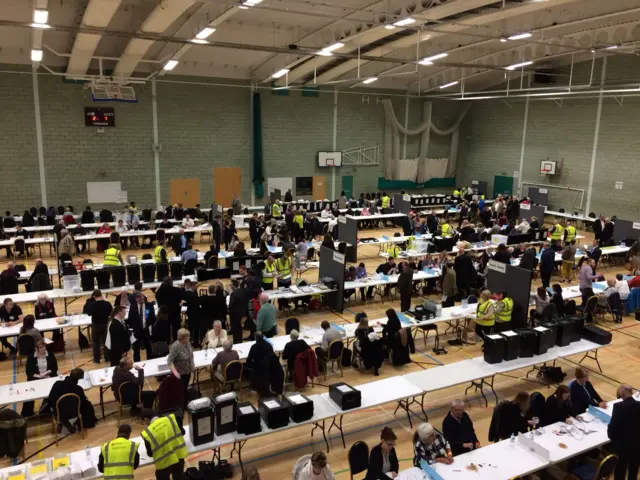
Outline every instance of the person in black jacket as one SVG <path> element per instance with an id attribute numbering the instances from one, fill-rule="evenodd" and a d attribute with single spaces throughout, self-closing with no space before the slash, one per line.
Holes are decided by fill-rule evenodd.
<path id="1" fill-rule="evenodd" d="M 398 317 L 396 312 L 392 309 L 388 309 L 385 313 L 387 317 L 387 323 L 383 326 L 382 335 L 383 341 L 389 346 L 391 346 L 393 335 L 401 329 L 401 323 Z"/>
<path id="2" fill-rule="evenodd" d="M 290 379 L 293 375 L 296 356 L 310 348 L 306 341 L 299 338 L 299 332 L 295 329 L 290 332 L 290 341 L 286 343 L 282 355 L 282 359 L 287 361 L 287 366 L 288 372 Z"/>
<path id="3" fill-rule="evenodd" d="M 527 433 L 529 425 L 534 423 L 527 420 L 527 415 L 530 405 L 530 398 L 528 392 L 519 392 L 513 401 L 500 402 L 495 408 L 491 421 L 489 432 L 489 441 L 496 442 L 510 438 L 512 434 L 516 436 L 520 433 Z"/>
<path id="4" fill-rule="evenodd" d="M 464 247 L 459 247 L 459 253 L 454 262 L 454 269 L 456 273 L 456 281 L 458 290 L 464 299 L 469 295 L 470 289 L 475 283 L 477 273 L 470 256 L 465 251 Z"/>
<path id="5" fill-rule="evenodd" d="M 192 344 L 199 345 L 201 341 L 201 335 L 207 332 L 201 332 L 200 329 L 201 316 L 200 307 L 200 300 L 195 289 L 196 287 L 195 283 L 188 279 L 185 279 L 184 284 L 183 298 L 187 309 L 187 322 L 191 337 Z"/>
<path id="6" fill-rule="evenodd" d="M 259 230 L 260 224 L 257 212 L 254 212 L 249 222 L 249 233 L 251 241 L 251 248 L 258 248 L 259 240 Z"/>
<path id="7" fill-rule="evenodd" d="M 55 355 L 47 351 L 45 341 L 41 340 L 36 343 L 36 353 L 27 357 L 26 366 L 26 370 L 27 380 L 30 381 L 48 378 L 55 378 L 58 374 L 58 367 Z M 29 402 L 24 402 L 21 413 L 22 417 L 29 417 L 34 415 L 34 401 Z M 38 366 L 41 359 L 46 359 L 46 368 L 42 369 Z"/>
<path id="8" fill-rule="evenodd" d="M 93 360 L 94 363 L 100 363 L 100 347 L 106 342 L 107 325 L 113 309 L 112 305 L 104 299 L 100 290 L 94 290 L 91 297 L 86 301 L 83 312 L 91 317 Z M 104 355 L 105 361 L 109 361 L 107 348 L 105 347 Z"/>
<path id="9" fill-rule="evenodd" d="M 480 448 L 480 444 L 475 432 L 474 426 L 469 416 L 465 411 L 465 404 L 463 400 L 456 399 L 452 401 L 450 413 L 444 418 L 442 426 L 442 432 L 445 438 L 450 444 L 453 455 L 456 456 Z"/>
<path id="10" fill-rule="evenodd" d="M 589 406 L 598 406 L 602 408 L 606 408 L 606 404 L 595 389 L 589 380 L 589 372 L 585 367 L 576 367 L 575 374 L 576 379 L 570 383 L 570 398 L 573 415 L 576 417 L 586 412 Z"/>
<path id="11" fill-rule="evenodd" d="M 541 420 L 541 426 L 545 426 L 560 422 L 572 423 L 572 412 L 570 400 L 570 390 L 568 386 L 564 385 L 559 385 L 554 394 L 549 396 L 546 400 Z"/>
<path id="12" fill-rule="evenodd" d="M 499 244 L 496 252 L 492 258 L 494 261 L 509 265 L 511 256 L 508 249 L 506 245 L 502 244 Z"/>
<path id="13" fill-rule="evenodd" d="M 94 213 L 91 211 L 91 207 L 90 206 L 86 206 L 86 207 L 82 214 L 81 219 L 81 223 L 87 224 L 91 224 L 95 223 Z"/>
<path id="14" fill-rule="evenodd" d="M 245 369 L 248 375 L 254 372 L 259 372 L 261 368 L 260 364 L 265 361 L 268 356 L 274 353 L 271 343 L 266 341 L 262 332 L 256 332 L 255 337 L 255 343 L 251 347 L 249 351 L 245 365 Z"/>
<path id="15" fill-rule="evenodd" d="M 370 452 L 368 471 L 365 480 L 382 480 L 393 479 L 398 475 L 399 469 L 399 463 L 395 449 L 397 437 L 391 428 L 385 426 L 380 433 L 381 443 L 373 447 Z"/>
<path id="16" fill-rule="evenodd" d="M 156 322 L 156 318 L 154 305 L 147 301 L 142 292 L 136 292 L 133 297 L 129 306 L 129 311 L 127 321 L 128 327 L 133 330 L 136 340 L 133 344 L 133 362 L 140 362 L 140 353 L 141 347 L 145 349 L 147 355 L 147 359 L 153 358 L 151 345 L 149 337 L 149 326 L 153 326 Z"/>
<path id="17" fill-rule="evenodd" d="M 614 225 L 609 218 L 605 218 L 603 227 L 602 231 L 600 235 L 600 246 L 608 246 L 613 245 Z"/>
<path id="18" fill-rule="evenodd" d="M 217 251 L 220 251 L 222 239 L 221 215 L 216 215 L 212 224 L 212 232 L 215 246 Z"/>
<path id="19" fill-rule="evenodd" d="M 158 306 L 167 306 L 169 313 L 169 325 L 171 328 L 172 338 L 177 340 L 177 332 L 180 328 L 181 318 L 181 303 L 183 299 L 183 290 L 174 286 L 171 278 L 166 276 L 163 280 L 161 285 L 156 292 L 156 299 Z"/>
<path id="20" fill-rule="evenodd" d="M 156 320 L 151 329 L 151 340 L 152 344 L 158 343 L 162 343 L 166 344 L 167 350 L 170 339 L 169 311 L 167 306 L 160 306 L 156 315 Z"/>
<path id="21" fill-rule="evenodd" d="M 95 414 L 91 403 L 86 396 L 83 387 L 77 384 L 84 378 L 84 371 L 79 368 L 74 368 L 67 377 L 54 383 L 47 399 L 47 404 L 56 412 L 57 402 L 63 395 L 71 393 L 78 396 L 81 404 L 80 409 L 82 420 L 82 426 L 85 428 L 92 428 L 96 422 Z M 76 429 L 69 420 L 77 417 L 77 405 L 71 403 L 62 403 L 59 412 L 59 418 L 60 422 L 57 427 L 59 434 L 62 430 L 64 425 L 70 433 L 74 433 Z"/>
<path id="22" fill-rule="evenodd" d="M 126 308 L 122 306 L 118 306 L 113 309 L 109 323 L 107 335 L 107 340 L 105 344 L 109 350 L 110 362 L 111 366 L 117 366 L 123 356 L 127 355 L 131 347 L 130 335 L 129 330 L 125 322 L 125 318 Z"/>
<path id="23" fill-rule="evenodd" d="M 543 246 L 543 251 L 541 255 L 540 262 L 540 272 L 542 281 L 542 285 L 546 290 L 550 285 L 550 280 L 554 270 L 555 266 L 555 251 L 551 248 L 549 243 L 545 242 Z"/>
<path id="24" fill-rule="evenodd" d="M 640 431 L 640 403 L 633 399 L 633 388 L 627 385 L 621 385 L 618 389 L 618 397 L 623 400 L 613 406 L 613 411 L 607 432 L 611 442 L 613 450 L 618 457 L 618 461 L 615 470 L 615 480 L 633 479 L 637 479 L 638 471 L 640 463 L 640 444 L 637 439 L 638 431 Z"/>
<path id="25" fill-rule="evenodd" d="M 400 308 L 401 312 L 405 312 L 411 309 L 411 298 L 413 291 L 413 274 L 414 272 L 412 268 L 406 266 L 398 278 L 397 285 L 397 289 L 400 295 Z"/>
<path id="26" fill-rule="evenodd" d="M 552 287 L 553 294 L 552 297 L 551 302 L 555 307 L 557 315 L 560 317 L 564 316 L 564 301 L 562 292 L 562 288 L 560 284 L 554 284 Z"/>
<path id="27" fill-rule="evenodd" d="M 248 312 L 249 296 L 247 290 L 239 286 L 238 282 L 234 280 L 233 282 L 234 289 L 230 295 L 229 306 L 229 315 L 230 325 L 233 336 L 233 344 L 242 343 L 242 319 L 248 316 Z"/>

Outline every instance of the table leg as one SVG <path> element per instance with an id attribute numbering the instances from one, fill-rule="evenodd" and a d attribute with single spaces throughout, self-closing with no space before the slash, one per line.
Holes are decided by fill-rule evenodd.
<path id="1" fill-rule="evenodd" d="M 216 448 L 212 449 L 212 461 L 215 465 L 216 460 L 216 458 L 219 464 L 221 457 L 221 452 L 220 454 L 221 447 Z"/>
<path id="2" fill-rule="evenodd" d="M 479 390 L 482 396 L 485 401 L 485 406 L 488 407 L 488 401 L 486 397 L 482 388 L 484 380 L 485 379 L 481 379 L 479 384 L 477 381 L 472 381 L 465 391 L 465 396 L 466 396 L 469 389 L 473 387 L 475 388 L 475 393 Z"/>
<path id="3" fill-rule="evenodd" d="M 589 351 L 585 353 L 584 357 L 580 360 L 579 364 L 582 364 L 583 361 L 588 358 L 596 361 L 599 370 L 601 374 L 603 371 L 599 362 L 598 357 L 598 350 L 594 350 L 594 354 L 592 357 L 590 354 L 591 352 Z"/>
<path id="4" fill-rule="evenodd" d="M 103 417 L 103 419 L 105 419 L 104 400 L 104 396 L 105 387 L 102 386 L 101 385 L 99 390 L 100 392 L 100 404 Z"/>
<path id="5" fill-rule="evenodd" d="M 242 441 L 236 441 L 234 445 L 234 450 L 235 448 L 238 454 L 238 461 L 240 465 L 242 473 L 243 471 L 243 465 L 242 461 L 241 452 L 243 447 L 246 442 L 246 440 Z M 236 448 L 237 445 L 237 450 Z"/>
<path id="6" fill-rule="evenodd" d="M 337 416 L 333 418 L 332 423 L 329 428 L 328 431 L 330 433 L 332 428 L 335 426 L 340 432 L 343 444 L 343 448 L 346 448 L 346 444 L 345 442 L 342 424 L 344 415 L 340 415 L 339 426 L 336 422 L 336 420 Z"/>
<path id="7" fill-rule="evenodd" d="M 311 432 L 311 436 L 313 436 L 314 431 L 318 428 L 322 430 L 324 440 L 327 448 L 327 453 L 329 453 L 330 449 L 330 448 L 327 437 L 326 438 L 325 424 L 325 420 L 320 421 L 322 422 L 314 422 L 314 427 Z"/>
<path id="8" fill-rule="evenodd" d="M 410 401 L 407 399 L 400 399 L 402 400 L 398 400 L 396 409 L 394 411 L 394 415 L 395 415 L 398 409 L 401 408 L 406 412 L 407 416 L 410 426 L 411 429 L 412 427 L 412 423 L 410 407 L 414 400 Z"/>

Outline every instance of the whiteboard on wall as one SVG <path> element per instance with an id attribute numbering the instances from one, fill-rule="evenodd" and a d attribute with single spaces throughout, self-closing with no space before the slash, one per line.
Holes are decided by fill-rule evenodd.
<path id="1" fill-rule="evenodd" d="M 291 189 L 293 194 L 293 177 L 283 177 L 279 178 L 275 177 L 271 177 L 267 179 L 267 197 L 278 188 L 281 191 L 283 200 L 284 199 L 284 195 L 287 191 L 287 190 Z"/>
<path id="2" fill-rule="evenodd" d="M 87 182 L 87 195 L 88 203 L 122 203 L 123 196 L 126 203 L 126 192 L 123 192 L 121 186 L 121 181 L 115 182 Z"/>

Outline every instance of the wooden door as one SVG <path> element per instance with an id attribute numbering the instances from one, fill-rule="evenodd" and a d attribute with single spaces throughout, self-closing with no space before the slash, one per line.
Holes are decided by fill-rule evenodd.
<path id="1" fill-rule="evenodd" d="M 196 207 L 194 206 L 200 202 L 200 180 L 197 178 L 188 178 L 184 179 L 170 179 L 170 204 L 172 205 L 182 203 L 183 207 L 188 208 Z"/>
<path id="2" fill-rule="evenodd" d="M 230 208 L 235 193 L 245 204 L 250 203 L 248 199 L 242 199 L 242 169 L 237 167 L 219 167 L 213 169 L 214 202 L 226 208 Z"/>
<path id="3" fill-rule="evenodd" d="M 326 198 L 326 176 L 314 176 L 313 179 L 312 196 L 313 200 L 322 200 Z"/>

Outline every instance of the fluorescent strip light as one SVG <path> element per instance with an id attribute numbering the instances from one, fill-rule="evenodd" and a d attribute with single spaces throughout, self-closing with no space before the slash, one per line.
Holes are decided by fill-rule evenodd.
<path id="1" fill-rule="evenodd" d="M 47 29 L 53 28 L 51 26 L 47 24 L 33 23 L 29 25 L 34 28 Z"/>
<path id="2" fill-rule="evenodd" d="M 35 62 L 38 62 L 42 60 L 43 54 L 42 50 L 31 50 L 31 60 Z"/>
<path id="3" fill-rule="evenodd" d="M 448 53 L 442 53 L 428 57 L 425 58 L 418 63 L 425 65 L 430 65 L 434 61 L 448 56 Z"/>
<path id="4" fill-rule="evenodd" d="M 271 89 L 273 90 L 285 90 L 291 88 L 288 86 L 279 86 L 281 87 L 275 87 Z"/>
<path id="5" fill-rule="evenodd" d="M 206 27 L 198 33 L 194 38 L 203 40 L 205 39 L 213 33 L 215 32 L 215 28 L 207 27 Z"/>
<path id="6" fill-rule="evenodd" d="M 507 42 L 507 39 L 503 37 L 501 37 L 500 40 L 500 42 L 505 43 Z"/>
<path id="7" fill-rule="evenodd" d="M 179 62 L 176 60 L 172 60 L 174 59 L 170 60 L 164 65 L 163 69 L 167 71 L 171 71 L 172 70 L 177 66 Z"/>
<path id="8" fill-rule="evenodd" d="M 532 34 L 530 33 L 521 33 L 519 34 L 513 35 L 508 37 L 508 40 L 519 40 L 528 38 L 532 37 Z"/>
<path id="9" fill-rule="evenodd" d="M 608 50 L 617 49 L 618 47 L 618 45 L 612 45 L 605 48 Z"/>
<path id="10" fill-rule="evenodd" d="M 376 77 L 370 77 L 363 81 L 363 84 L 370 84 L 378 80 L 378 78 Z"/>
<path id="11" fill-rule="evenodd" d="M 442 85 L 438 88 L 443 89 L 445 89 L 449 87 L 457 85 L 460 82 L 456 81 L 454 81 L 447 84 Z"/>
<path id="12" fill-rule="evenodd" d="M 520 63 L 511 65 L 505 68 L 508 70 L 515 70 L 515 69 L 531 65 L 533 64 L 533 61 L 528 61 Z"/>
<path id="13" fill-rule="evenodd" d="M 391 30 L 397 28 L 393 25 L 387 25 L 386 24 L 385 29 Z"/>
<path id="14" fill-rule="evenodd" d="M 330 53 L 345 46 L 344 43 L 338 42 L 321 50 L 328 53 Z"/>
<path id="15" fill-rule="evenodd" d="M 200 44 L 209 44 L 209 42 L 207 40 L 194 38 L 190 40 L 191 43 Z"/>
<path id="16" fill-rule="evenodd" d="M 276 79 L 281 77 L 287 74 L 290 70 L 286 68 L 284 68 L 276 72 L 271 77 Z"/>
<path id="17" fill-rule="evenodd" d="M 399 27 L 409 25 L 413 23 L 415 23 L 416 20 L 410 17 L 403 19 L 392 24 L 395 26 Z"/>
<path id="18" fill-rule="evenodd" d="M 33 19 L 34 23 L 41 24 L 46 24 L 48 19 L 48 15 L 49 15 L 48 11 L 44 9 L 36 9 L 35 11 L 34 9 Z"/>

